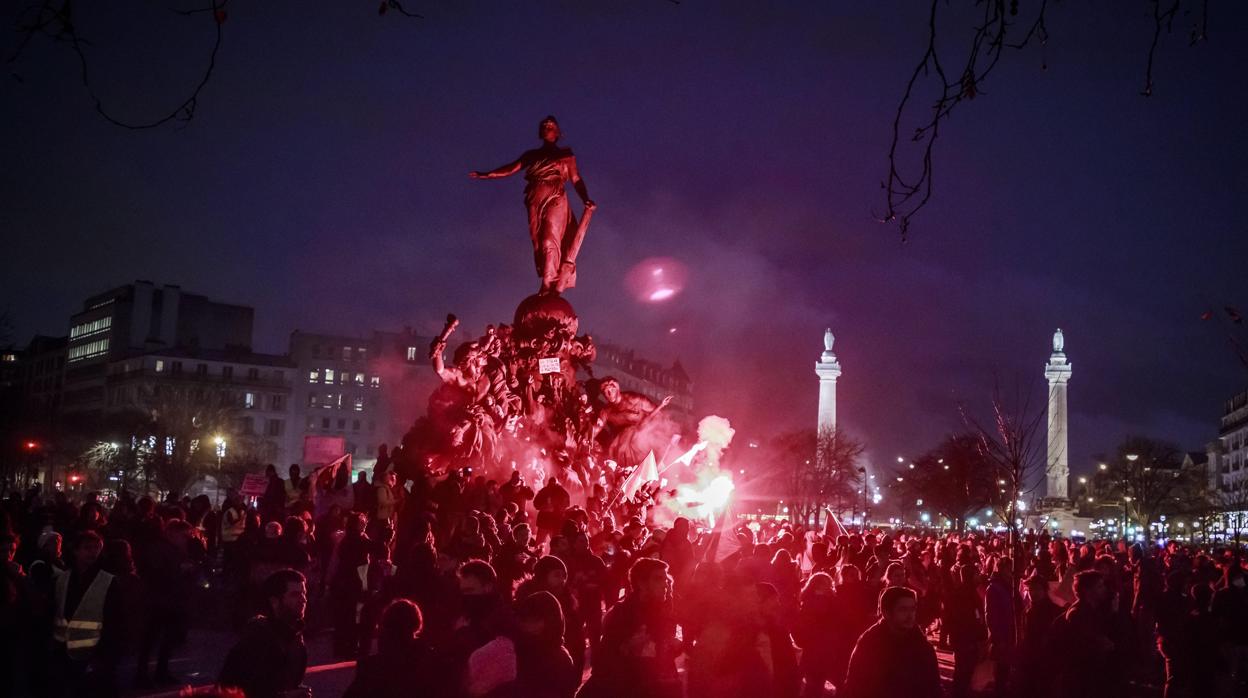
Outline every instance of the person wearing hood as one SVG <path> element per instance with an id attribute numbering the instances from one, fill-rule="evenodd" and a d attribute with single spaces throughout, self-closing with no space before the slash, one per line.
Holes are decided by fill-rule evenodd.
<path id="1" fill-rule="evenodd" d="M 535 565 L 532 577 L 520 584 L 516 591 L 515 598 L 518 602 L 538 592 L 548 592 L 558 600 L 562 613 L 562 624 L 565 629 L 564 644 L 571 655 L 578 673 L 584 670 L 586 651 L 586 641 L 583 622 L 578 611 L 578 606 L 568 584 L 568 571 L 564 562 L 559 558 L 549 554 L 539 559 Z"/>

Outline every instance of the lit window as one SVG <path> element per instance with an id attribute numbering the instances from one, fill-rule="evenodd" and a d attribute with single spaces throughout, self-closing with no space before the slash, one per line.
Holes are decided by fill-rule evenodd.
<path id="1" fill-rule="evenodd" d="M 370 383 L 371 387 L 376 388 L 380 388 L 380 380 L 379 376 L 372 376 Z"/>
<path id="2" fill-rule="evenodd" d="M 70 339 L 72 340 L 105 332 L 111 327 L 111 316 L 78 324 L 71 328 Z"/>
<path id="3" fill-rule="evenodd" d="M 106 338 L 70 348 L 67 354 L 68 360 L 71 363 L 102 355 L 108 352 L 110 340 Z"/>
<path id="4" fill-rule="evenodd" d="M 355 373 L 355 384 L 362 386 L 365 384 L 365 373 Z"/>
<path id="5" fill-rule="evenodd" d="M 158 373 L 164 372 L 165 365 L 163 360 L 158 359 L 155 363 L 155 371 Z"/>
<path id="6" fill-rule="evenodd" d="M 4 353 L 0 359 L 4 362 L 16 362 L 17 358 L 16 354 L 10 353 Z"/>
<path id="7" fill-rule="evenodd" d="M 318 406 L 318 397 L 316 393 L 309 394 L 309 399 L 308 404 L 310 407 L 314 407 Z"/>
<path id="8" fill-rule="evenodd" d="M 338 393 L 337 396 L 336 405 L 338 409 L 341 409 L 343 404 L 343 397 L 342 393 Z"/>
<path id="9" fill-rule="evenodd" d="M 408 346 L 406 352 L 406 357 L 408 361 L 417 361 L 417 347 L 413 346 Z"/>
<path id="10" fill-rule="evenodd" d="M 360 412 L 364 410 L 364 397 L 356 397 L 354 400 L 354 411 Z"/>
<path id="11" fill-rule="evenodd" d="M 331 384 L 334 383 L 335 377 L 335 373 L 334 369 L 326 368 L 325 371 L 325 378 L 324 382 L 327 384 Z"/>
<path id="12" fill-rule="evenodd" d="M 319 369 L 312 369 L 309 373 L 309 383 L 315 383 L 319 382 L 320 378 L 320 374 Z"/>
<path id="13" fill-rule="evenodd" d="M 174 452 L 176 442 L 174 437 L 165 437 L 165 456 L 172 456 Z"/>
<path id="14" fill-rule="evenodd" d="M 247 409 L 253 409 L 256 405 L 256 394 L 251 392 L 247 392 L 244 396 L 244 407 Z"/>
<path id="15" fill-rule="evenodd" d="M 327 409 L 331 409 L 334 405 L 334 395 L 331 393 L 327 393 L 325 396 L 325 402 L 323 407 Z"/>
<path id="16" fill-rule="evenodd" d="M 363 361 L 366 359 L 367 353 L 367 349 L 364 347 L 357 347 L 356 351 L 358 360 Z"/>
<path id="17" fill-rule="evenodd" d="M 343 361 L 349 362 L 352 358 L 352 347 L 348 346 L 344 346 L 342 349 L 342 357 Z"/>

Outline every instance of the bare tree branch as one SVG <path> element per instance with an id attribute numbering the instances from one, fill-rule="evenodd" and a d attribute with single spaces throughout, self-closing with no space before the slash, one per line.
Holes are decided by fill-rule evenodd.
<path id="1" fill-rule="evenodd" d="M 934 177 L 933 153 L 942 120 L 947 119 L 958 105 L 984 93 L 983 86 L 1001 59 L 1005 48 L 1023 50 L 1037 42 L 1043 49 L 1049 37 L 1046 21 L 1049 0 L 1041 0 L 1034 15 L 1022 25 L 1018 21 L 1020 0 L 975 0 L 974 5 L 982 8 L 982 17 L 972 28 L 968 54 L 955 79 L 950 79 L 942 62 L 942 51 L 938 49 L 938 13 L 943 0 L 931 0 L 927 24 L 927 45 L 905 87 L 892 124 L 892 140 L 888 151 L 889 173 L 881 185 L 886 194 L 886 209 L 882 216 L 876 216 L 882 223 L 898 222 L 902 242 L 906 240 L 914 217 L 931 200 Z M 1152 95 L 1156 52 L 1163 32 L 1169 33 L 1183 5 L 1183 0 L 1149 0 L 1153 6 L 1154 29 L 1146 60 L 1144 96 Z M 930 104 L 929 110 L 912 133 L 907 132 L 906 142 L 923 144 L 917 159 L 917 175 L 902 160 L 911 160 L 903 147 L 903 120 L 912 112 L 916 88 L 926 86 L 934 76 L 940 94 Z M 1190 45 L 1207 39 L 1208 1 L 1201 0 L 1198 17 L 1190 30 Z M 1041 70 L 1047 70 L 1047 60 L 1042 53 Z"/>

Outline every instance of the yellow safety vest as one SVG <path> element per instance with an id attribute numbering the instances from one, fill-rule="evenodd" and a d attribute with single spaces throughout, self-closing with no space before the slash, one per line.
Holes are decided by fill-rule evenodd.
<path id="1" fill-rule="evenodd" d="M 227 508 L 222 511 L 221 520 L 221 541 L 224 543 L 233 543 L 237 541 L 245 530 L 246 520 L 246 513 L 232 508 Z"/>
<path id="2" fill-rule="evenodd" d="M 99 571 L 84 594 L 77 607 L 72 618 L 66 618 L 65 609 L 71 572 L 65 571 L 58 576 L 55 583 L 56 605 L 56 614 L 54 618 L 53 636 L 56 641 L 65 645 L 68 656 L 76 660 L 85 660 L 90 658 L 102 635 L 104 610 L 106 595 L 114 577 L 107 572 Z"/>

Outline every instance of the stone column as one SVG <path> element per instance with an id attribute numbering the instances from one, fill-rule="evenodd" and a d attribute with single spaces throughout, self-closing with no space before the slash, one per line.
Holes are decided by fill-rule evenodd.
<path id="1" fill-rule="evenodd" d="M 1051 499 L 1068 499 L 1069 464 L 1068 451 L 1068 426 L 1067 385 L 1072 373 L 1072 367 L 1064 352 L 1064 335 L 1059 327 L 1053 337 L 1053 352 L 1044 370 L 1048 385 L 1047 453 L 1046 466 L 1046 496 Z"/>
<path id="2" fill-rule="evenodd" d="M 834 338 L 830 328 L 825 331 L 824 342 L 825 349 L 816 364 L 815 368 L 819 381 L 818 428 L 821 431 L 828 429 L 835 430 L 837 422 L 836 401 L 836 382 L 841 373 L 841 367 L 832 349 Z"/>

